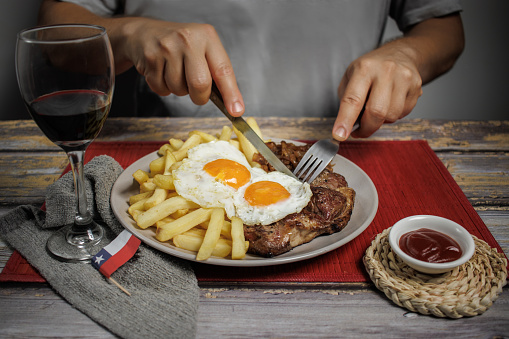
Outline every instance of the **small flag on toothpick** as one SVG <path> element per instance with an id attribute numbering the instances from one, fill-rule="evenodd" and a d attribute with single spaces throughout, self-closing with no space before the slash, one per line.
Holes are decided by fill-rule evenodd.
<path id="1" fill-rule="evenodd" d="M 142 242 L 128 231 L 124 230 L 109 244 L 99 251 L 92 259 L 92 265 L 97 269 L 114 284 L 127 294 L 130 295 L 128 291 L 116 282 L 111 276 L 116 270 L 130 259 L 136 252 L 141 243 Z"/>

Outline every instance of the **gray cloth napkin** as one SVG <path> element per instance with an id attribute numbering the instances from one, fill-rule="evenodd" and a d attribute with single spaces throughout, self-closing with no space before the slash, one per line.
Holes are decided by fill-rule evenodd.
<path id="1" fill-rule="evenodd" d="M 0 231 L 3 238 L 26 258 L 40 273 L 57 292 L 73 306 L 117 335 L 127 338 L 195 338 L 199 290 L 194 272 L 188 263 L 155 250 L 142 243 L 134 257 L 115 272 L 112 277 L 130 292 L 130 297 L 110 282 L 89 263 L 68 263 L 57 260 L 50 256 L 46 250 L 46 241 L 57 225 L 73 222 L 75 214 L 75 200 L 72 173 L 67 173 L 49 187 L 46 199 L 46 213 L 34 206 L 19 206 L 0 219 Z M 124 229 L 115 217 L 110 207 L 110 192 L 113 184 L 122 171 L 120 165 L 109 156 L 97 156 L 85 166 L 84 172 L 87 189 L 87 199 L 95 217 L 100 217 L 110 228 L 108 237 L 113 238 Z"/>

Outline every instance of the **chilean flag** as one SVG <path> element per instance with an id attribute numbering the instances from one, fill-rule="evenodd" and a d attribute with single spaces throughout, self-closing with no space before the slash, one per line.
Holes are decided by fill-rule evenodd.
<path id="1" fill-rule="evenodd" d="M 113 241 L 98 252 L 92 259 L 92 265 L 108 278 L 121 266 L 129 260 L 136 252 L 141 243 L 141 241 L 126 230 L 123 230 Z"/>

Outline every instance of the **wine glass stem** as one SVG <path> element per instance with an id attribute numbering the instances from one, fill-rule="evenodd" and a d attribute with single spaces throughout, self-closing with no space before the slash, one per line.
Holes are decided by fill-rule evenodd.
<path id="1" fill-rule="evenodd" d="M 75 225 L 83 229 L 92 222 L 92 217 L 87 205 L 86 188 L 84 182 L 83 163 L 85 151 L 84 150 L 68 151 L 67 153 L 71 167 L 73 175 L 75 189 L 76 201 L 77 206 L 76 207 Z"/>

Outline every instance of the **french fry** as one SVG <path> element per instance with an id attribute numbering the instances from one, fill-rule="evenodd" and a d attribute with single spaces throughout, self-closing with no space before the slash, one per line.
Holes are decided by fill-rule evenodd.
<path id="1" fill-rule="evenodd" d="M 254 117 L 247 117 L 246 120 L 247 124 L 252 128 L 259 137 L 263 140 L 263 137 L 261 131 L 257 122 Z"/>
<path id="2" fill-rule="evenodd" d="M 153 183 L 159 188 L 172 191 L 176 189 L 173 183 L 173 176 L 169 174 L 156 174 L 153 179 Z"/>
<path id="3" fill-rule="evenodd" d="M 240 144 L 238 140 L 230 139 L 229 142 L 229 144 L 238 149 L 239 151 L 240 149 Z"/>
<path id="4" fill-rule="evenodd" d="M 231 241 L 231 222 L 227 220 L 224 220 L 221 229 L 221 236 L 227 239 L 230 239 Z M 203 222 L 205 223 L 201 223 L 199 226 L 206 230 L 208 227 L 209 222 Z"/>
<path id="5" fill-rule="evenodd" d="M 206 229 L 198 228 L 199 227 L 195 227 L 181 234 L 183 235 L 201 237 L 199 238 L 204 238 L 204 237 L 206 233 Z"/>
<path id="6" fill-rule="evenodd" d="M 164 172 L 165 167 L 166 155 L 163 156 L 158 158 L 150 162 L 149 166 L 150 170 L 150 172 L 152 175 L 159 174 L 163 174 Z"/>
<path id="7" fill-rule="evenodd" d="M 178 150 L 174 152 L 173 153 L 177 161 L 181 161 L 183 159 L 187 156 L 187 151 L 192 148 L 196 146 L 201 143 L 201 138 L 199 135 L 195 134 L 195 135 L 190 136 Z"/>
<path id="8" fill-rule="evenodd" d="M 156 228 L 157 228 L 164 224 L 174 221 L 175 219 L 171 217 L 166 217 L 162 219 L 157 221 L 155 224 Z"/>
<path id="9" fill-rule="evenodd" d="M 189 209 L 187 208 L 182 208 L 184 209 L 180 209 L 171 214 L 171 217 L 175 219 L 176 219 L 180 218 L 185 215 L 189 212 Z"/>
<path id="10" fill-rule="evenodd" d="M 153 182 L 153 180 L 149 179 L 149 180 L 140 185 L 140 193 L 149 192 L 153 192 L 157 187 Z"/>
<path id="11" fill-rule="evenodd" d="M 134 211 L 145 211 L 144 205 L 148 198 L 147 198 L 140 200 L 137 202 L 128 207 L 128 213 L 132 216 L 134 213 Z"/>
<path id="12" fill-rule="evenodd" d="M 240 148 L 243 153 L 250 164 L 253 165 L 253 155 L 258 152 L 257 151 L 256 149 L 250 142 L 243 134 L 239 132 L 237 128 L 233 127 L 233 129 L 235 133 L 236 134 L 240 144 Z"/>
<path id="13" fill-rule="evenodd" d="M 145 210 L 147 210 L 161 203 L 167 198 L 168 190 L 161 188 L 156 188 L 153 193 L 152 196 L 145 201 L 144 206 Z"/>
<path id="14" fill-rule="evenodd" d="M 160 226 L 156 231 L 156 239 L 162 242 L 167 241 L 171 239 L 175 236 L 184 232 L 209 219 L 212 212 L 212 209 L 199 208 L 174 221 Z M 140 219 L 143 214 L 139 215 L 139 220 Z"/>
<path id="15" fill-rule="evenodd" d="M 175 170 L 179 168 L 182 163 L 182 161 L 180 161 L 173 163 L 170 167 L 170 172 Z"/>
<path id="16" fill-rule="evenodd" d="M 231 222 L 231 228 L 232 248 L 232 252 L 231 257 L 235 260 L 244 258 L 247 250 L 245 243 L 244 231 L 243 222 L 240 218 L 236 217 L 232 217 Z"/>
<path id="17" fill-rule="evenodd" d="M 211 255 L 213 250 L 216 246 L 221 234 L 221 229 L 223 225 L 224 217 L 224 208 L 213 208 L 211 214 L 209 223 L 203 242 L 200 248 L 196 257 L 197 260 L 204 260 L 208 259 Z"/>
<path id="18" fill-rule="evenodd" d="M 139 169 L 133 173 L 133 176 L 134 178 L 140 185 L 147 181 L 149 179 L 149 175 L 147 172 L 140 169 Z"/>
<path id="19" fill-rule="evenodd" d="M 240 148 L 246 157 L 248 161 L 252 167 L 261 167 L 261 165 L 253 160 L 253 155 L 258 152 L 254 146 L 247 140 L 247 138 L 234 127 L 234 131 L 238 138 L 240 143 Z M 248 124 L 255 132 L 262 139 L 262 134 L 260 129 L 256 121 L 253 117 L 249 117 L 245 119 Z"/>
<path id="20" fill-rule="evenodd" d="M 177 162 L 177 161 L 172 151 L 168 149 L 165 154 L 166 154 L 164 169 L 163 173 L 164 175 L 168 175 L 171 174 L 171 170 L 170 169 L 173 164 Z"/>
<path id="21" fill-rule="evenodd" d="M 137 223 L 140 228 L 144 229 L 155 224 L 155 222 L 164 218 L 168 216 L 176 211 L 180 209 L 191 208 L 197 208 L 200 206 L 192 202 L 187 200 L 180 196 L 176 196 L 166 200 L 144 212 L 139 215 Z"/>
<path id="22" fill-rule="evenodd" d="M 200 136 L 202 144 L 203 143 L 207 143 L 213 141 L 218 140 L 216 137 L 208 133 L 201 131 L 196 130 L 194 131 L 189 132 L 189 136 L 191 136 L 196 134 Z"/>
<path id="23" fill-rule="evenodd" d="M 140 193 L 129 197 L 129 205 L 132 205 L 141 200 L 149 198 L 153 193 L 153 191 L 147 191 L 149 192 Z"/>
<path id="24" fill-rule="evenodd" d="M 133 210 L 131 215 L 134 221 L 135 219 L 135 222 L 138 218 L 138 216 L 143 212 L 140 210 Z"/>
<path id="25" fill-rule="evenodd" d="M 175 191 L 170 191 L 168 194 L 167 199 L 174 197 L 179 196 L 177 192 Z"/>
<path id="26" fill-rule="evenodd" d="M 170 145 L 176 150 L 180 149 L 184 143 L 184 141 L 180 139 L 173 138 L 169 140 Z"/>
<path id="27" fill-rule="evenodd" d="M 229 141 L 231 138 L 231 134 L 232 136 L 233 130 L 228 126 L 223 126 L 223 127 L 218 139 L 221 140 L 225 141 Z"/>
<path id="28" fill-rule="evenodd" d="M 198 236 L 192 235 L 182 234 L 174 237 L 173 242 L 176 247 L 196 252 L 202 247 L 203 238 Z M 211 255 L 217 257 L 226 257 L 231 251 L 231 241 L 229 240 L 220 238 L 217 243 L 215 248 L 213 250 Z"/>
<path id="29" fill-rule="evenodd" d="M 166 144 L 164 144 L 159 148 L 158 153 L 160 156 L 164 156 L 166 154 L 167 150 L 173 151 L 174 150 L 170 144 L 168 143 Z"/>
<path id="30" fill-rule="evenodd" d="M 231 222 L 226 220 L 225 220 L 222 227 L 221 232 L 222 236 L 226 238 L 231 240 Z"/>

